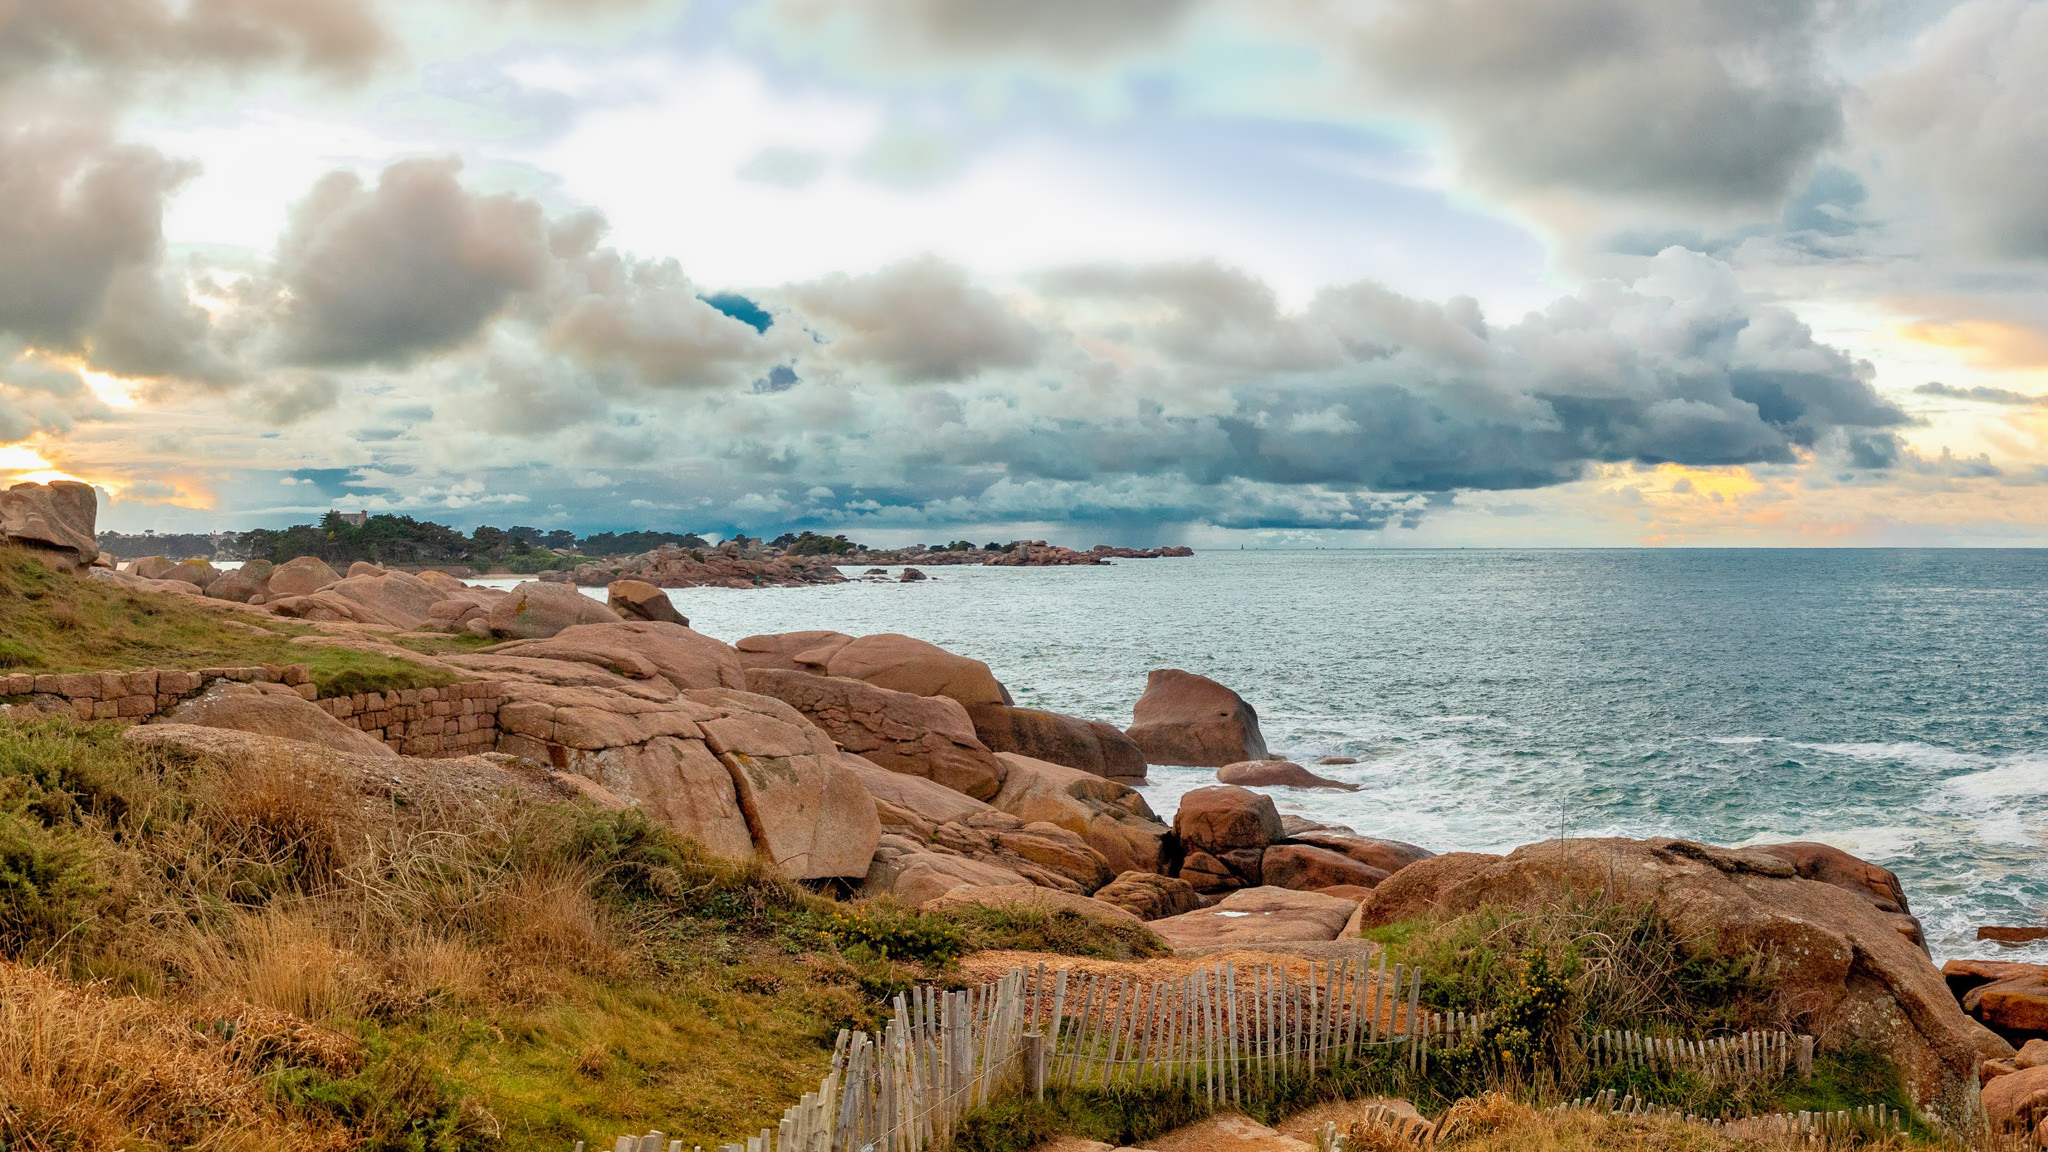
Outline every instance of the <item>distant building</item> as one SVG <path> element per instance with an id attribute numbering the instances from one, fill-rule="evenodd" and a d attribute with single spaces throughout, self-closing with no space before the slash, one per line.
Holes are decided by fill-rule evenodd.
<path id="1" fill-rule="evenodd" d="M 357 528 L 363 527 L 368 517 L 367 510 L 354 513 L 338 513 L 341 519 L 352 527 Z"/>

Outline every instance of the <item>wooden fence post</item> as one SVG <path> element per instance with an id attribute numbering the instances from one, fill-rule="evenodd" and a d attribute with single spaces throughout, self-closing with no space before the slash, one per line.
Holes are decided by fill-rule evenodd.
<path id="1" fill-rule="evenodd" d="M 1045 1093 L 1046 1067 L 1046 1038 L 1042 1032 L 1032 1031 L 1024 1034 L 1024 1054 L 1027 1086 L 1034 1099 L 1043 1101 Z"/>

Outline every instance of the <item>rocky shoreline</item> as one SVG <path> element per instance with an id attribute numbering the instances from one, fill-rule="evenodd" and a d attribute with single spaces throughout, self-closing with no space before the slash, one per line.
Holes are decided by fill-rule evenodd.
<path id="1" fill-rule="evenodd" d="M 11 492 L 5 523 L 10 542 L 134 593 L 177 591 L 230 612 L 260 611 L 321 627 L 307 642 L 345 644 L 491 685 L 493 727 L 451 750 L 493 749 L 471 772 L 541 773 L 559 793 L 612 809 L 637 808 L 718 856 L 760 860 L 819 891 L 910 906 L 1055 907 L 1110 922 L 1140 921 L 1182 955 L 1320 946 L 1388 925 L 1473 911 L 1558 908 L 1590 896 L 1652 912 L 1701 964 L 1766 964 L 1784 985 L 1785 1025 L 1818 1038 L 1823 1051 L 1875 1052 L 1888 1059 L 1924 1113 L 1961 1129 L 1981 1100 L 1995 1123 L 2033 1128 L 2048 1102 L 2048 968 L 1973 962 L 1936 969 L 1898 879 L 1887 870 L 1815 842 L 1724 848 L 1675 838 L 1554 840 L 1500 855 L 1433 850 L 1280 814 L 1265 789 L 1345 786 L 1269 755 L 1254 706 L 1220 683 L 1181 669 L 1154 669 L 1134 703 L 1131 727 L 1021 707 L 986 663 L 909 636 L 816 630 L 720 640 L 695 632 L 654 581 L 613 578 L 604 603 L 559 582 L 533 581 L 508 591 L 356 564 L 344 575 L 311 558 L 196 581 L 109 571 L 16 511 L 34 503 Z M 357 728 L 284 686 L 222 682 L 129 732 L 137 740 L 206 743 L 213 728 L 412 763 L 360 729 L 414 723 L 397 709 L 436 701 L 373 702 Z M 1175 813 L 1155 813 L 1139 790 L 1152 763 L 1216 768 L 1219 783 L 1186 794 Z M 496 640 L 469 652 L 429 656 L 402 646 L 409 634 Z M 652 570 L 682 580 L 695 569 Z"/>

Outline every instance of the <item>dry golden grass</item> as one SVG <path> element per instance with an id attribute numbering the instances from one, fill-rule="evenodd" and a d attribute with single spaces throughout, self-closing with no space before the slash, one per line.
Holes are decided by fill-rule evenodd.
<path id="1" fill-rule="evenodd" d="M 155 1001 L 72 984 L 47 973 L 0 961 L 0 1146 L 32 1152 L 61 1148 L 90 1152 L 115 1148 L 188 1147 L 236 1152 L 285 1143 L 309 1152 L 346 1146 L 347 1134 L 334 1125 L 289 1114 L 269 1100 L 257 1075 L 264 1063 L 283 1052 L 345 1066 L 358 1057 L 355 1045 L 338 1036 L 307 1036 L 301 1023 L 258 1012 L 220 1018 L 178 1012 Z"/>

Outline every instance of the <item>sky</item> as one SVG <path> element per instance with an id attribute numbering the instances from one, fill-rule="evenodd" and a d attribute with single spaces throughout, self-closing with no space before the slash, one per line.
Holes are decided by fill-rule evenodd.
<path id="1" fill-rule="evenodd" d="M 2048 0 L 143 0 L 0 0 L 0 483 L 75 477 L 100 486 L 102 528 L 171 532 L 281 526 L 333 509 L 403 512 L 460 526 L 840 533 L 876 544 L 995 538 L 1209 547 L 2048 545 Z"/>

